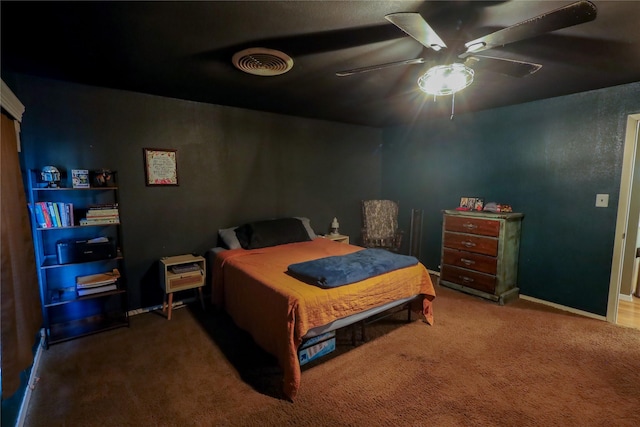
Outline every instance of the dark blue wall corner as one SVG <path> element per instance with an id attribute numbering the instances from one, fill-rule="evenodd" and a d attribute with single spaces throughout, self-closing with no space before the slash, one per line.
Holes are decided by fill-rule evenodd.
<path id="1" fill-rule="evenodd" d="M 408 230 L 410 208 L 424 209 L 422 252 L 422 260 L 429 269 L 439 270 L 441 235 L 441 210 L 458 206 L 461 196 L 485 197 L 485 201 L 511 204 L 515 211 L 524 213 L 520 251 L 519 284 L 522 294 L 605 316 L 606 313 L 627 116 L 640 111 L 640 82 L 627 85 L 471 114 L 460 115 L 452 119 L 426 120 L 418 126 L 385 129 L 382 174 L 382 194 L 397 199 L 406 210 L 400 223 Z M 599 193 L 610 194 L 609 208 L 595 208 L 595 196 Z"/>

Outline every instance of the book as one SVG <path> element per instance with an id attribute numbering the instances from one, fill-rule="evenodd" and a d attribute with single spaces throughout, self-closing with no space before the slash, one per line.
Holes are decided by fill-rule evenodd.
<path id="1" fill-rule="evenodd" d="M 114 282 L 113 284 L 96 287 L 84 289 L 79 289 L 77 290 L 78 296 L 83 296 L 95 294 L 109 291 L 113 290 L 117 290 L 117 286 Z"/>
<path id="2" fill-rule="evenodd" d="M 119 217 L 114 217 L 112 218 L 102 218 L 90 219 L 84 218 L 79 221 L 79 225 L 84 226 L 92 225 L 111 224 L 120 224 Z"/>
<path id="3" fill-rule="evenodd" d="M 118 268 L 114 268 L 111 272 L 101 273 L 84 276 L 80 276 L 76 277 L 76 288 L 81 289 L 99 287 L 111 284 L 113 284 L 120 278 L 120 274 Z"/>
<path id="4" fill-rule="evenodd" d="M 42 212 L 43 216 L 44 216 L 46 225 L 45 228 L 49 228 L 53 227 L 53 225 L 48 207 L 47 203 L 45 202 L 38 202 L 35 204 L 39 207 Z"/>
<path id="5" fill-rule="evenodd" d="M 111 220 L 116 219 L 114 220 L 119 220 L 119 215 L 106 215 L 102 216 L 88 216 L 84 218 L 83 219 L 90 222 L 100 222 L 104 220 Z"/>
<path id="6" fill-rule="evenodd" d="M 73 188 L 90 188 L 89 174 L 89 170 L 79 169 L 72 169 L 71 173 L 72 175 L 72 182 Z"/>
<path id="7" fill-rule="evenodd" d="M 46 202 L 49 212 L 51 218 L 52 226 L 53 227 L 58 227 L 60 226 L 58 220 L 60 218 L 57 218 L 55 204 L 52 202 Z"/>
<path id="8" fill-rule="evenodd" d="M 73 203 L 66 203 L 65 206 L 67 212 L 67 216 L 69 224 L 67 225 L 72 226 L 76 225 L 75 224 L 74 217 Z"/>
<path id="9" fill-rule="evenodd" d="M 109 285 L 117 282 L 117 278 L 111 278 L 102 280 L 98 279 L 97 278 L 95 282 L 89 282 L 84 284 L 80 283 L 77 283 L 76 286 L 77 289 L 86 289 L 105 286 L 105 285 Z"/>
<path id="10" fill-rule="evenodd" d="M 89 209 L 94 210 L 113 209 L 117 209 L 118 207 L 118 203 L 104 203 L 102 204 L 92 204 L 88 206 Z"/>
<path id="11" fill-rule="evenodd" d="M 65 227 L 69 226 L 68 221 L 67 215 L 67 211 L 65 205 L 65 203 L 61 202 L 56 202 L 57 210 L 59 214 L 61 226 Z"/>
<path id="12" fill-rule="evenodd" d="M 118 207 L 99 207 L 101 208 L 95 207 L 89 207 L 87 211 L 88 212 L 96 213 L 97 214 L 101 213 L 103 214 L 116 212 L 116 214 L 119 210 Z"/>
<path id="13" fill-rule="evenodd" d="M 118 216 L 119 214 L 119 210 L 117 209 L 103 209 L 95 210 L 89 209 L 86 214 L 87 218 L 92 217 L 99 217 Z"/>
<path id="14" fill-rule="evenodd" d="M 53 208 L 55 219 L 56 225 L 57 227 L 61 227 L 63 226 L 62 221 L 60 216 L 59 207 L 58 203 L 54 202 L 51 202 Z"/>
<path id="15" fill-rule="evenodd" d="M 48 226 L 42 210 L 42 206 L 38 203 L 34 203 L 36 204 L 32 207 L 35 215 L 37 224 L 39 228 L 47 228 Z"/>

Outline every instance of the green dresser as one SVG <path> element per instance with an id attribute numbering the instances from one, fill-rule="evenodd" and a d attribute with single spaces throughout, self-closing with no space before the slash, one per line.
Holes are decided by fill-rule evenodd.
<path id="1" fill-rule="evenodd" d="M 501 213 L 443 210 L 442 253 L 440 271 L 440 284 L 452 288 L 489 299 L 503 304 L 518 297 L 517 276 L 521 226 L 524 215 L 520 213 Z"/>

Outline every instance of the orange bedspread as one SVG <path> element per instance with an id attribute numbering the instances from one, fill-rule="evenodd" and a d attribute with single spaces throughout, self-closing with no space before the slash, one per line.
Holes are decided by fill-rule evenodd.
<path id="1" fill-rule="evenodd" d="M 361 247 L 335 242 L 321 237 L 312 241 L 294 243 L 259 249 L 249 250 L 239 249 L 224 251 L 215 256 L 212 275 L 213 280 L 212 299 L 214 304 L 223 307 L 239 327 L 249 332 L 257 343 L 267 351 L 276 356 L 284 373 L 284 394 L 293 401 L 299 387 L 301 374 L 296 350 L 309 329 L 403 298 L 423 293 L 423 314 L 430 325 L 433 321 L 431 302 L 435 296 L 434 288 L 427 270 L 421 263 L 348 285 L 330 289 L 324 289 L 305 283 L 286 274 L 288 264 L 359 251 Z"/>

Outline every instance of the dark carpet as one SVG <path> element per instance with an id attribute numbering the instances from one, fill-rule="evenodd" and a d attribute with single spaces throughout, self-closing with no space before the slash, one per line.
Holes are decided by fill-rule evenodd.
<path id="1" fill-rule="evenodd" d="M 260 350 L 225 314 L 209 308 L 204 313 L 198 305 L 175 311 L 171 322 L 154 312 L 132 317 L 130 328 L 111 331 L 52 346 L 43 355 L 37 384 L 27 414 L 25 426 L 396 426 L 640 426 L 640 331 L 609 324 L 522 300 L 503 306 L 438 286 L 433 327 L 418 319 L 408 323 L 404 312 L 367 327 L 369 342 L 351 346 L 351 330 L 338 331 L 338 350 L 320 362 L 303 367 L 301 388 L 295 403 L 280 398 L 281 373 L 274 359 Z"/>

